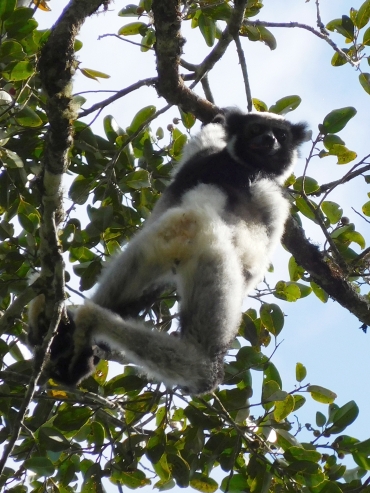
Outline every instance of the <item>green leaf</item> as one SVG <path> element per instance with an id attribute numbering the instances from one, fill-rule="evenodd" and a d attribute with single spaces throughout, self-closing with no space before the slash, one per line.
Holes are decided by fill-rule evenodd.
<path id="1" fill-rule="evenodd" d="M 350 150 L 343 145 L 339 144 L 333 144 L 328 154 L 337 156 L 338 159 L 337 164 L 346 164 L 356 159 L 357 155 L 355 152 Z"/>
<path id="2" fill-rule="evenodd" d="M 70 448 L 70 444 L 68 440 L 64 436 L 64 435 L 55 428 L 43 426 L 39 430 L 38 437 L 41 445 L 47 450 L 55 452 L 59 452 Z"/>
<path id="3" fill-rule="evenodd" d="M 138 22 L 134 22 L 127 24 L 119 29 L 118 33 L 119 35 L 128 36 L 140 34 L 144 36 L 148 28 L 147 24 L 137 21 Z"/>
<path id="4" fill-rule="evenodd" d="M 336 133 L 342 130 L 346 126 L 350 119 L 356 115 L 357 111 L 354 107 L 345 107 L 338 109 L 334 110 L 327 115 L 325 117 L 322 125 L 319 125 L 319 129 L 321 133 L 325 134 L 330 133 Z"/>
<path id="5" fill-rule="evenodd" d="M 307 373 L 307 371 L 304 365 L 303 364 L 298 362 L 296 365 L 296 379 L 298 382 L 302 382 L 306 377 Z"/>
<path id="6" fill-rule="evenodd" d="M 353 452 L 352 455 L 353 458 L 356 463 L 357 464 L 363 469 L 368 471 L 369 469 L 370 471 L 370 458 L 360 454 Z"/>
<path id="7" fill-rule="evenodd" d="M 138 190 L 143 188 L 150 187 L 150 178 L 149 174 L 147 170 L 138 170 L 127 174 L 125 181 L 125 184 L 129 187 Z"/>
<path id="8" fill-rule="evenodd" d="M 13 38 L 19 40 L 23 40 L 38 27 L 38 23 L 35 19 L 31 18 L 33 14 L 33 9 L 29 8 L 19 8 L 14 11 L 11 15 L 5 22 L 5 30 L 7 31 L 8 39 Z"/>
<path id="9" fill-rule="evenodd" d="M 182 122 L 185 127 L 185 128 L 190 129 L 193 127 L 196 121 L 196 117 L 191 113 L 187 113 L 182 110 L 180 106 L 179 109 Z"/>
<path id="10" fill-rule="evenodd" d="M 294 397 L 291 395 L 289 393 L 283 401 L 275 402 L 275 407 L 273 413 L 274 419 L 279 422 L 283 420 L 294 410 L 295 402 Z"/>
<path id="11" fill-rule="evenodd" d="M 48 477 L 53 475 L 55 471 L 55 468 L 51 460 L 46 457 L 33 457 L 25 460 L 24 465 L 25 469 L 32 471 L 39 476 L 43 476 Z"/>
<path id="12" fill-rule="evenodd" d="M 252 101 L 254 108 L 259 112 L 267 112 L 268 110 L 267 104 L 262 101 L 258 99 L 254 98 L 253 97 Z"/>
<path id="13" fill-rule="evenodd" d="M 13 12 L 16 6 L 16 0 L 2 0 L 0 3 L 0 19 L 3 21 L 7 19 Z"/>
<path id="14" fill-rule="evenodd" d="M 369 21 L 370 17 L 370 0 L 366 0 L 360 7 L 357 12 L 355 23 L 358 28 L 360 29 L 364 27 Z"/>
<path id="15" fill-rule="evenodd" d="M 317 413 L 316 411 L 316 425 L 319 427 L 323 427 L 326 423 L 326 418 L 324 414 L 318 411 Z"/>
<path id="16" fill-rule="evenodd" d="M 13 40 L 5 41 L 0 45 L 0 58 L 3 63 L 8 63 L 25 58 L 26 54 L 21 44 Z"/>
<path id="17" fill-rule="evenodd" d="M 254 368 L 263 369 L 264 365 L 268 362 L 268 358 L 256 348 L 248 346 L 243 346 L 238 352 L 236 357 L 238 362 L 242 362 L 246 370 L 247 369 Z"/>
<path id="18" fill-rule="evenodd" d="M 315 385 L 311 385 L 307 387 L 307 391 L 311 393 L 311 397 L 318 402 L 326 404 L 330 404 L 336 399 L 337 395 L 333 392 L 323 387 Z"/>
<path id="19" fill-rule="evenodd" d="M 71 186 L 68 194 L 71 200 L 76 204 L 82 205 L 88 200 L 92 186 L 91 179 L 87 179 L 80 175 L 76 177 Z"/>
<path id="20" fill-rule="evenodd" d="M 362 207 L 362 211 L 366 216 L 370 216 L 370 201 L 366 202 Z"/>
<path id="21" fill-rule="evenodd" d="M 275 50 L 277 46 L 276 38 L 274 36 L 271 31 L 270 31 L 266 28 L 263 26 L 258 26 L 258 29 L 260 33 L 260 41 L 264 42 L 270 49 L 271 50 Z M 291 112 L 291 109 L 286 110 Z"/>
<path id="22" fill-rule="evenodd" d="M 194 489 L 201 492 L 208 493 L 212 493 L 218 490 L 218 483 L 213 479 L 204 474 L 198 473 L 200 472 L 194 472 L 196 473 L 192 474 L 192 478 L 190 481 L 190 486 Z"/>
<path id="23" fill-rule="evenodd" d="M 307 203 L 307 201 L 302 197 L 300 197 L 296 199 L 295 203 L 298 209 L 302 214 L 315 222 L 317 222 L 317 220 L 315 214 L 311 208 Z M 314 202 L 310 200 L 309 202 L 314 209 L 318 208 L 317 207 L 317 206 Z"/>
<path id="24" fill-rule="evenodd" d="M 334 134 L 329 134 L 324 136 L 323 142 L 324 146 L 329 150 L 336 144 L 343 145 L 345 145 L 345 142 L 338 136 Z"/>
<path id="25" fill-rule="evenodd" d="M 166 437 L 163 430 L 159 429 L 156 433 L 149 438 L 146 449 L 146 456 L 153 464 L 157 463 L 160 459 L 165 450 L 166 446 Z"/>
<path id="26" fill-rule="evenodd" d="M 321 205 L 322 210 L 324 213 L 328 218 L 331 224 L 335 224 L 339 222 L 343 214 L 343 210 L 340 206 L 340 205 L 334 202 L 330 201 L 324 201 Z"/>
<path id="27" fill-rule="evenodd" d="M 302 447 L 297 446 L 293 446 L 284 453 L 284 457 L 290 462 L 299 461 L 305 461 L 318 462 L 322 457 L 320 453 L 315 450 L 308 450 Z"/>
<path id="28" fill-rule="evenodd" d="M 79 69 L 83 75 L 87 77 L 88 78 L 98 81 L 99 78 L 103 78 L 106 79 L 110 78 L 110 75 L 104 73 L 93 69 L 87 68 L 82 68 L 80 67 Z"/>
<path id="29" fill-rule="evenodd" d="M 216 35 L 216 24 L 214 20 L 207 16 L 202 13 L 201 13 L 198 18 L 198 25 L 201 32 L 206 42 L 207 46 L 212 47 L 214 43 Z"/>
<path id="30" fill-rule="evenodd" d="M 34 74 L 35 70 L 34 66 L 31 62 L 27 61 L 21 61 L 13 65 L 9 73 L 8 68 L 5 69 L 3 73 L 7 80 L 14 81 L 26 80 L 27 79 Z"/>
<path id="31" fill-rule="evenodd" d="M 0 158 L 5 166 L 8 168 L 23 168 L 24 164 L 21 158 L 14 152 L 7 149 L 0 149 Z"/>
<path id="32" fill-rule="evenodd" d="M 333 32 L 337 32 L 339 33 L 346 38 L 350 40 L 354 40 L 354 25 L 352 21 L 348 16 L 344 15 L 343 15 L 341 19 L 335 19 L 329 22 L 326 26 L 327 29 Z"/>
<path id="33" fill-rule="evenodd" d="M 298 285 L 295 283 L 287 283 L 283 281 L 279 281 L 275 287 L 274 296 L 279 299 L 282 299 L 289 302 L 294 302 L 301 298 L 301 292 Z"/>
<path id="34" fill-rule="evenodd" d="M 280 388 L 282 387 L 282 381 L 279 373 L 275 365 L 270 361 L 264 370 L 264 380 L 267 381 L 273 380 L 273 381 L 277 382 Z"/>
<path id="35" fill-rule="evenodd" d="M 296 411 L 299 409 L 305 404 L 306 400 L 302 395 L 299 395 L 295 394 L 294 397 L 295 402 L 294 411 Z"/>
<path id="36" fill-rule="evenodd" d="M 276 337 L 281 331 L 284 325 L 284 315 L 282 311 L 278 305 L 274 304 L 268 304 L 266 303 L 261 306 L 260 311 L 260 315 L 262 324 L 266 327 L 268 331 Z"/>
<path id="37" fill-rule="evenodd" d="M 287 392 L 281 390 L 277 382 L 272 380 L 263 383 L 261 400 L 263 404 L 265 404 L 271 402 L 280 401 L 284 401 L 287 397 Z"/>
<path id="38" fill-rule="evenodd" d="M 186 488 L 189 484 L 190 468 L 186 461 L 179 456 L 171 453 L 167 455 L 168 466 L 172 475 L 176 481 L 179 487 Z"/>
<path id="39" fill-rule="evenodd" d="M 149 119 L 154 116 L 154 115 L 156 111 L 156 107 L 152 105 L 150 105 L 143 108 L 137 112 L 127 130 L 130 134 L 137 132 L 140 127 Z"/>
<path id="40" fill-rule="evenodd" d="M 282 448 L 284 451 L 296 446 L 299 447 L 300 445 L 297 439 L 291 434 L 287 431 L 283 429 L 278 428 L 274 431 L 276 431 L 277 437 L 277 442 L 278 446 Z"/>
<path id="41" fill-rule="evenodd" d="M 331 64 L 332 66 L 337 67 L 345 65 L 348 61 L 346 57 L 341 54 L 342 53 L 335 52 L 333 56 L 332 55 Z M 346 53 L 349 51 L 345 49 L 341 50 L 345 53 Z"/>
<path id="42" fill-rule="evenodd" d="M 365 91 L 369 94 L 370 94 L 370 74 L 368 73 L 361 73 L 359 76 L 359 80 L 361 85 Z"/>
<path id="43" fill-rule="evenodd" d="M 43 122 L 42 122 L 41 118 L 37 115 L 37 113 L 27 106 L 24 107 L 24 108 L 19 111 L 18 110 L 15 114 L 15 119 L 18 124 L 24 127 L 30 127 L 32 128 L 41 126 Z"/>
<path id="44" fill-rule="evenodd" d="M 142 13 L 138 5 L 130 4 L 128 5 L 119 11 L 118 16 L 125 17 L 137 17 Z"/>
<path id="45" fill-rule="evenodd" d="M 243 25 L 240 30 L 239 35 L 247 37 L 251 41 L 261 41 L 265 43 L 271 50 L 275 49 L 277 45 L 276 40 L 272 33 L 269 30 L 262 26 L 257 26 Z"/>
<path id="46" fill-rule="evenodd" d="M 312 282 L 311 280 L 310 285 L 314 294 L 324 303 L 325 303 L 328 301 L 329 295 L 318 285 L 313 281 Z"/>
<path id="47" fill-rule="evenodd" d="M 54 421 L 54 425 L 62 431 L 75 431 L 80 429 L 86 422 L 90 417 L 92 413 L 91 410 L 85 407 L 71 406 L 69 405 L 64 408 L 60 409 Z"/>
<path id="48" fill-rule="evenodd" d="M 301 191 L 302 191 L 304 184 L 304 190 L 306 194 L 308 194 L 316 192 L 320 188 L 319 184 L 316 180 L 312 178 L 307 176 L 305 177 L 302 176 L 297 178 L 293 186 L 294 190 Z"/>
<path id="49" fill-rule="evenodd" d="M 40 224 L 40 215 L 38 211 L 34 207 L 34 206 L 28 203 L 23 200 L 20 200 L 17 212 L 19 221 L 23 228 L 28 232 L 32 234 L 36 231 Z"/>
<path id="50" fill-rule="evenodd" d="M 156 40 L 156 37 L 154 29 L 148 28 L 145 34 L 142 38 L 141 43 L 141 51 L 143 52 L 147 52 L 154 44 Z"/>
<path id="51" fill-rule="evenodd" d="M 269 111 L 277 114 L 284 115 L 291 111 L 295 109 L 299 106 L 301 102 L 301 98 L 299 96 L 295 95 L 290 95 L 292 96 L 287 96 L 278 100 L 275 104 L 270 107 Z"/>
<path id="52" fill-rule="evenodd" d="M 298 265 L 294 257 L 290 257 L 288 264 L 289 275 L 291 281 L 297 281 L 302 278 L 305 272 L 304 268 Z"/>
<path id="53" fill-rule="evenodd" d="M 109 115 L 108 115 L 106 116 L 105 116 L 103 121 L 104 131 L 109 141 L 113 143 L 115 142 L 117 137 L 121 135 L 121 136 L 125 134 L 124 130 L 119 126 L 113 116 Z"/>
<path id="54" fill-rule="evenodd" d="M 250 491 L 250 487 L 245 474 L 235 474 L 232 476 L 228 475 L 223 479 L 220 487 L 221 491 L 231 493 L 244 493 Z"/>
<path id="55" fill-rule="evenodd" d="M 337 433 L 341 432 L 345 428 L 347 427 L 355 421 L 359 413 L 359 409 L 357 405 L 354 401 L 350 401 L 338 409 L 333 416 L 332 421 L 334 422 L 330 428 L 330 432 L 332 433 L 336 432 Z"/>
<path id="56" fill-rule="evenodd" d="M 363 39 L 362 44 L 364 45 L 368 45 L 366 46 L 370 45 L 370 26 L 365 32 L 363 36 Z"/>

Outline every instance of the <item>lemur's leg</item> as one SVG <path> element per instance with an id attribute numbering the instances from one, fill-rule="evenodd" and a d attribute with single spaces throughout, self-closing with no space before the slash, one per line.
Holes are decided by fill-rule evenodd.
<path id="1" fill-rule="evenodd" d="M 231 228 L 225 225 L 219 217 L 205 218 L 203 213 L 181 210 L 181 216 L 171 218 L 170 227 L 156 229 L 158 234 L 162 235 L 166 246 L 161 247 L 163 253 L 167 250 L 167 260 L 173 253 L 171 241 L 179 239 L 184 243 L 185 237 L 192 237 L 192 245 L 186 248 L 178 246 L 175 266 L 180 293 L 182 297 L 180 321 L 182 325 L 180 338 L 146 328 L 142 323 L 128 319 L 124 320 L 115 314 L 91 302 L 80 308 L 76 313 L 75 322 L 78 329 L 75 335 L 81 335 L 81 348 L 88 333 L 90 339 L 99 345 L 102 344 L 124 353 L 127 360 L 144 368 L 144 370 L 169 386 L 177 384 L 187 388 L 192 393 L 198 394 L 213 390 L 222 380 L 222 363 L 224 354 L 236 332 L 240 318 L 244 283 L 240 263 L 233 245 Z"/>

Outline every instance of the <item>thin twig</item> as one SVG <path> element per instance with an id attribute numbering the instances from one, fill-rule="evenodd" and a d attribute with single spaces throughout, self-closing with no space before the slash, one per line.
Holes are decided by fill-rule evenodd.
<path id="1" fill-rule="evenodd" d="M 352 60 L 351 57 L 338 47 L 327 34 L 318 31 L 314 28 L 308 25 L 297 22 L 280 23 L 261 21 L 254 21 L 244 20 L 243 24 L 247 26 L 257 27 L 260 26 L 266 27 L 289 28 L 298 28 L 306 30 L 312 33 L 316 36 L 325 41 L 342 57 L 351 65 L 356 68 L 358 67 L 359 63 Z"/>
<path id="2" fill-rule="evenodd" d="M 247 99 L 247 106 L 248 112 L 251 112 L 253 106 L 252 102 L 252 98 L 250 86 L 249 79 L 247 71 L 247 67 L 243 49 L 240 40 L 239 34 L 236 34 L 234 38 L 235 44 L 236 44 L 239 61 L 242 71 L 245 88 L 246 95 Z"/>

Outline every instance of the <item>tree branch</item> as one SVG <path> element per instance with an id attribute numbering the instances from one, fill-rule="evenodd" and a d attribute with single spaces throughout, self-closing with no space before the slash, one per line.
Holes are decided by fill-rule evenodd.
<path id="1" fill-rule="evenodd" d="M 333 49 L 335 51 L 348 62 L 348 63 L 357 68 L 358 62 L 353 61 L 350 56 L 349 56 L 335 44 L 326 32 L 319 32 L 314 28 L 308 25 L 297 22 L 280 23 L 261 21 L 258 20 L 254 21 L 244 20 L 243 24 L 247 26 L 258 27 L 258 26 L 271 27 L 294 28 L 298 28 L 302 29 L 307 30 L 328 43 Z"/>
<path id="2" fill-rule="evenodd" d="M 61 317 L 64 303 L 64 265 L 58 241 L 56 224 L 61 213 L 62 207 L 61 183 L 63 174 L 68 168 L 68 152 L 72 142 L 72 123 L 76 116 L 73 108 L 71 94 L 71 81 L 77 65 L 74 56 L 74 40 L 81 26 L 87 17 L 95 12 L 107 0 L 72 0 L 65 9 L 60 18 L 53 28 L 49 38 L 42 51 L 39 66 L 42 83 L 47 96 L 46 111 L 50 124 L 46 139 L 44 158 L 42 210 L 42 221 L 40 229 L 40 237 L 41 279 L 47 280 L 48 288 L 46 295 L 46 315 L 49 325 L 42 347 L 38 350 L 34 360 L 35 366 L 25 395 L 12 428 L 11 436 L 4 448 L 0 463 L 0 474 L 1 474 L 18 438 L 28 406 L 32 400 L 35 390 L 46 363 L 46 358 Z"/>
<path id="3" fill-rule="evenodd" d="M 370 326 L 370 305 L 367 298 L 357 293 L 351 283 L 346 280 L 341 270 L 332 260 L 326 259 L 316 246 L 309 242 L 305 235 L 304 231 L 294 219 L 290 217 L 287 222 L 283 239 L 283 244 L 294 257 L 299 265 L 305 269 L 316 283 L 322 287 L 328 294 L 332 298 L 357 317 L 363 323 Z"/>
<path id="4" fill-rule="evenodd" d="M 215 107 L 211 102 L 201 98 L 191 90 L 224 54 L 227 48 L 238 32 L 244 16 L 244 12 L 247 0 L 237 0 L 228 25 L 222 34 L 221 38 L 215 47 L 198 68 L 195 82 L 188 88 L 183 82 L 178 72 L 184 39 L 181 35 L 181 16 L 179 0 L 153 0 L 154 25 L 156 30 L 156 40 L 155 49 L 157 61 L 158 82 L 156 86 L 159 95 L 165 98 L 169 103 L 181 106 L 186 112 L 190 112 L 203 122 L 208 122 L 219 112 L 219 108 Z"/>

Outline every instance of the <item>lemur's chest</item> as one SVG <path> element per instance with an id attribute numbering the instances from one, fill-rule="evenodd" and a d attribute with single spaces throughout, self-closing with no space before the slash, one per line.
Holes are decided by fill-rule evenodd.
<path id="1" fill-rule="evenodd" d="M 235 217 L 235 221 L 243 220 L 247 226 L 265 228 L 269 231 L 273 228 L 275 223 L 285 222 L 289 205 L 280 186 L 275 181 L 264 178 L 253 182 L 244 190 L 233 189 L 228 192 L 228 203 L 227 208 L 230 215 Z"/>

